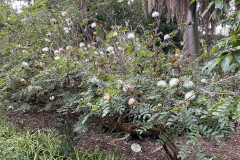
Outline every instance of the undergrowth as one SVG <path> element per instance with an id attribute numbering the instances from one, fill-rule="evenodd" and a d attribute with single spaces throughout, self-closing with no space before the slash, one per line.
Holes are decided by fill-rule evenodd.
<path id="1" fill-rule="evenodd" d="M 55 130 L 46 130 L 47 135 L 42 131 L 39 130 L 33 134 L 31 134 L 27 131 L 26 133 L 18 133 L 17 128 L 2 115 L 0 115 L 0 159 L 3 160 L 47 160 L 45 159 L 52 160 L 87 160 L 85 159 L 92 160 L 103 160 L 124 159 L 117 157 L 116 152 L 106 153 L 99 150 L 98 148 L 94 150 L 82 150 L 80 151 L 76 148 L 71 152 L 69 154 L 65 154 L 61 148 L 60 150 L 60 145 L 65 137 L 57 137 Z"/>

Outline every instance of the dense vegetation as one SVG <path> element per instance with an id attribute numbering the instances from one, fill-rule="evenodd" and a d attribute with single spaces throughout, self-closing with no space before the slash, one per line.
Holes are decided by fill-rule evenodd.
<path id="1" fill-rule="evenodd" d="M 200 55 L 194 59 L 189 59 L 184 53 L 184 43 L 180 37 L 190 24 L 180 23 L 167 24 L 167 11 L 164 3 L 159 3 L 151 8 L 151 13 L 147 14 L 134 6 L 141 5 L 141 1 L 134 1 L 130 4 L 126 1 L 89 1 L 89 4 L 84 1 L 70 1 L 66 0 L 56 1 L 38 0 L 30 6 L 23 8 L 23 12 L 17 14 L 8 6 L 0 3 L 0 40 L 1 44 L 0 53 L 0 104 L 8 110 L 19 112 L 26 112 L 37 107 L 42 111 L 54 111 L 62 114 L 63 119 L 68 124 L 70 115 L 79 116 L 79 121 L 75 124 L 74 133 L 80 133 L 86 131 L 88 127 L 86 122 L 90 119 L 99 119 L 99 124 L 112 131 L 120 131 L 132 134 L 143 135 L 153 135 L 160 141 L 169 157 L 173 159 L 182 159 L 196 156 L 200 159 L 206 159 L 204 152 L 197 143 L 198 139 L 205 138 L 210 140 L 228 136 L 234 129 L 236 121 L 240 116 L 240 88 L 239 84 L 240 54 L 240 11 L 235 10 L 225 19 L 220 18 L 223 9 L 227 14 L 226 2 L 217 0 L 210 3 L 205 12 L 210 12 L 209 8 L 215 3 L 216 20 L 231 26 L 230 35 L 226 37 L 216 37 L 219 41 L 214 41 L 215 46 L 209 46 L 202 38 Z M 180 149 L 175 145 L 174 137 L 185 136 L 190 138 L 186 145 Z M 41 132 L 26 136 L 39 138 L 43 138 Z M 47 137 L 53 146 L 59 141 L 53 141 L 51 137 Z M 187 151 L 190 147 L 195 148 L 191 156 Z M 206 34 L 201 36 L 215 36 Z M 58 157 L 60 153 L 54 151 Z"/>
<path id="2" fill-rule="evenodd" d="M 61 146 L 63 143 L 62 139 L 66 137 L 56 138 L 56 130 L 46 130 L 47 136 L 43 131 L 39 131 L 33 134 L 31 134 L 28 132 L 24 134 L 17 132 L 17 128 L 15 128 L 13 124 L 9 123 L 6 117 L 1 116 L 0 123 L 0 158 L 5 160 L 8 159 L 24 160 L 29 159 L 47 159 L 52 160 L 56 159 L 77 160 L 84 160 L 88 159 L 97 160 L 107 159 L 111 160 L 117 157 L 113 154 L 108 154 L 101 152 L 97 149 L 94 151 L 87 150 L 79 151 L 75 148 L 73 150 L 70 154 L 67 154 L 64 147 Z"/>

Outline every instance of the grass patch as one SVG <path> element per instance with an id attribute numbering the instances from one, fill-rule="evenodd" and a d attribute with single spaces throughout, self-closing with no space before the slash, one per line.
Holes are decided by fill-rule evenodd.
<path id="1" fill-rule="evenodd" d="M 107 153 L 103 152 L 98 149 L 93 150 L 88 150 L 80 151 L 75 148 L 74 151 L 69 154 L 65 155 L 63 151 L 60 150 L 61 138 L 56 135 L 56 131 L 52 130 L 47 130 L 46 134 L 42 131 L 38 131 L 33 134 L 28 133 L 30 132 L 22 133 L 18 133 L 15 126 L 5 118 L 2 114 L 0 117 L 0 159 L 9 160 L 44 160 L 48 159 L 49 160 L 87 160 L 85 159 L 92 160 L 103 160 L 124 159 L 116 157 L 116 152 Z"/>

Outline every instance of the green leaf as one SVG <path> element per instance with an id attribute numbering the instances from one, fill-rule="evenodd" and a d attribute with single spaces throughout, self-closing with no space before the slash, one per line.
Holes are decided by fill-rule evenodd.
<path id="1" fill-rule="evenodd" d="M 215 7 L 221 9 L 223 9 L 223 4 L 224 6 L 223 1 L 224 0 L 215 0 Z"/>
<path id="2" fill-rule="evenodd" d="M 214 1 L 210 3 L 209 4 L 205 10 L 202 15 L 203 18 L 204 16 L 212 6 L 214 3 Z"/>
<path id="3" fill-rule="evenodd" d="M 229 54 L 225 56 L 224 56 L 223 60 L 221 62 L 221 66 L 224 72 L 226 72 L 230 64 L 232 56 Z"/>
<path id="4" fill-rule="evenodd" d="M 227 107 L 230 103 L 230 101 L 228 100 L 223 100 L 219 102 L 215 104 L 214 104 L 208 112 L 206 116 L 204 118 L 208 117 L 208 115 L 212 113 L 214 119 L 215 118 L 216 118 L 220 115 L 222 114 L 219 112 L 221 112 L 227 108 Z M 217 109 L 221 108 L 221 111 L 217 111 L 219 110 Z"/>
<path id="5" fill-rule="evenodd" d="M 236 51 L 232 52 L 232 55 L 239 65 L 240 65 L 240 51 Z"/>
<path id="6" fill-rule="evenodd" d="M 237 77 L 240 78 L 240 69 L 237 73 Z"/>
<path id="7" fill-rule="evenodd" d="M 83 21 L 80 25 L 81 26 L 82 26 L 88 22 L 88 20 Z"/>
<path id="8" fill-rule="evenodd" d="M 195 2 L 197 0 L 193 0 L 189 3 L 191 4 Z"/>
<path id="9" fill-rule="evenodd" d="M 206 68 L 208 73 L 220 62 L 221 58 L 215 58 L 215 59 L 207 63 L 203 68 L 204 71 Z M 207 68 L 208 68 L 208 69 L 207 70 Z"/>
<path id="10" fill-rule="evenodd" d="M 224 2 L 223 5 L 224 3 L 223 9 L 226 14 L 230 13 L 229 12 L 229 9 L 225 0 Z"/>
<path id="11" fill-rule="evenodd" d="M 240 116 L 240 102 L 239 102 L 233 113 L 233 114 L 232 118 L 235 119 L 239 118 Z"/>

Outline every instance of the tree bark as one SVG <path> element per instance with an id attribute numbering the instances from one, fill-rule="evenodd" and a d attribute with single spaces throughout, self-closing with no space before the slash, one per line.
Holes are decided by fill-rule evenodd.
<path id="1" fill-rule="evenodd" d="M 200 45 L 199 39 L 198 30 L 197 13 L 196 15 L 197 9 L 196 11 L 197 6 L 196 2 L 195 2 L 190 5 L 189 6 L 187 12 L 186 22 L 187 26 L 184 32 L 183 38 L 184 42 L 183 55 L 184 58 L 186 58 L 186 61 L 190 63 L 191 62 L 196 58 L 198 57 Z"/>

